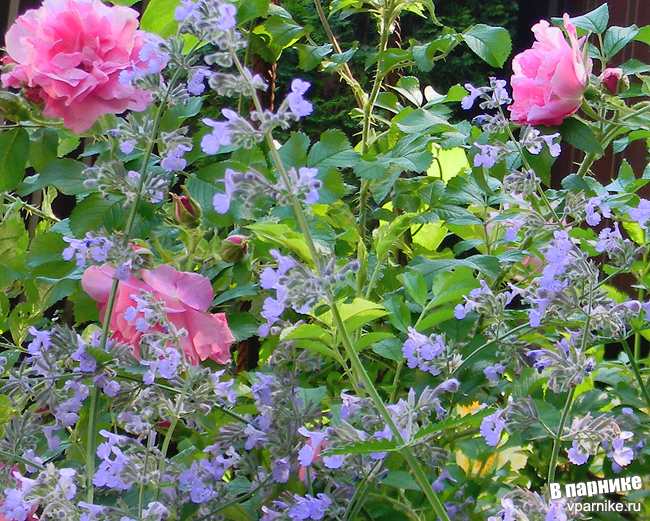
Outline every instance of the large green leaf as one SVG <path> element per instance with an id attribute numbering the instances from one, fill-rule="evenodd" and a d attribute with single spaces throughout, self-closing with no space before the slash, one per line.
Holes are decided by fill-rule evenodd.
<path id="1" fill-rule="evenodd" d="M 511 39 L 507 31 L 502 28 L 493 27 L 482 24 L 478 24 L 469 28 L 463 35 L 464 40 L 471 50 L 490 65 L 497 68 L 501 68 L 510 54 L 512 47 Z"/>
<path id="2" fill-rule="evenodd" d="M 124 202 L 124 198 L 119 198 L 112 196 L 106 199 L 96 192 L 82 200 L 73 210 L 70 217 L 70 227 L 76 237 L 83 237 L 88 231 L 95 231 L 105 227 L 108 230 L 119 229 L 125 222 L 127 217 L 127 213 L 122 206 Z"/>
<path id="3" fill-rule="evenodd" d="M 59 140 L 57 132 L 53 129 L 49 128 L 44 128 L 35 130 L 31 137 L 31 143 L 29 155 L 29 160 L 33 168 L 40 172 L 51 162 L 56 160 L 58 148 Z"/>
<path id="4" fill-rule="evenodd" d="M 178 23 L 174 18 L 175 10 L 180 4 L 179 0 L 151 0 L 141 18 L 140 23 L 140 28 L 148 32 L 152 32 L 166 38 L 176 33 L 178 28 Z"/>
<path id="5" fill-rule="evenodd" d="M 320 172 L 324 172 L 331 168 L 353 168 L 359 159 L 359 154 L 353 149 L 344 133 L 337 129 L 331 129 L 324 132 L 321 136 L 320 141 L 314 144 L 310 149 L 307 162 L 308 166 L 314 168 L 318 168 Z"/>
<path id="6" fill-rule="evenodd" d="M 600 142 L 590 127 L 575 118 L 567 118 L 560 127 L 562 138 L 575 147 L 585 152 L 601 155 L 604 153 L 602 146 Z"/>
<path id="7" fill-rule="evenodd" d="M 69 195 L 79 195 L 91 191 L 83 183 L 87 178 L 82 174 L 87 167 L 84 163 L 70 159 L 58 159 L 46 165 L 38 176 L 32 176 L 26 179 L 20 186 L 18 191 L 20 195 L 26 195 L 50 185 L 55 187 L 62 193 Z"/>
<path id="8" fill-rule="evenodd" d="M 27 255 L 26 264 L 29 268 L 34 268 L 45 263 L 62 260 L 62 252 L 67 245 L 64 241 L 61 234 L 53 232 L 45 232 L 35 236 L 30 246 L 30 250 Z"/>
<path id="9" fill-rule="evenodd" d="M 577 27 L 585 31 L 593 33 L 602 34 L 607 28 L 609 21 L 609 11 L 607 2 L 602 4 L 602 5 L 590 12 L 584 15 L 570 18 L 570 22 Z M 559 26 L 563 25 L 563 19 L 559 18 L 553 18 L 552 21 L 554 24 Z"/>
<path id="10" fill-rule="evenodd" d="M 0 136 L 0 191 L 9 191 L 15 189 L 23 179 L 25 172 L 25 166 L 29 155 L 30 145 L 30 141 L 28 133 L 23 128 L 4 131 Z"/>

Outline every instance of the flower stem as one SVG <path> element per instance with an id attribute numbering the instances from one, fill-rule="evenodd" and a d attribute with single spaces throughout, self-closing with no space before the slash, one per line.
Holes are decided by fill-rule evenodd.
<path id="1" fill-rule="evenodd" d="M 631 367 L 647 406 L 650 412 L 650 394 L 647 387 L 644 383 L 636 361 L 636 358 L 633 354 L 625 338 L 621 342 L 623 346 Z"/>
<path id="2" fill-rule="evenodd" d="M 562 436 L 573 402 L 575 395 L 575 389 L 573 386 L 569 392 L 565 406 L 559 424 L 557 433 L 554 439 L 548 474 L 547 483 L 550 484 L 555 482 L 555 474 Z"/>
<path id="3" fill-rule="evenodd" d="M 156 108 L 152 133 L 152 137 L 147 144 L 142 161 L 140 177 L 135 198 L 130 210 L 124 232 L 127 243 L 130 238 L 134 227 L 138 207 L 141 200 L 141 194 L 155 143 L 164 107 L 183 69 L 178 67 L 174 72 L 162 100 Z M 91 400 L 89 412 L 86 452 L 86 501 L 92 504 L 94 495 L 93 483 L 95 468 L 96 435 L 95 433 L 98 409 L 99 387 L 95 384 L 91 392 Z M 108 298 L 100 340 L 99 349 L 106 350 L 111 319 L 113 313 L 119 282 L 118 278 L 114 278 Z"/>
<path id="4" fill-rule="evenodd" d="M 352 367 L 353 372 L 359 381 L 363 384 L 364 390 L 372 400 L 380 415 L 391 431 L 395 440 L 401 447 L 400 451 L 410 467 L 416 480 L 439 518 L 443 521 L 450 521 L 448 516 L 442 504 L 433 490 L 420 463 L 415 457 L 410 447 L 406 446 L 403 438 L 364 367 L 355 349 L 348 333 L 343 319 L 331 291 L 327 291 L 326 300 L 331 309 L 334 324 L 341 338 L 342 343 Z M 319 256 L 301 204 L 295 194 L 290 193 L 290 198 L 298 225 L 304 237 L 313 260 L 316 272 L 320 275 L 321 269 Z M 265 136 L 272 159 L 280 176 L 290 191 L 292 184 L 275 146 L 270 131 Z M 245 78 L 244 70 L 237 56 L 233 52 L 233 60 L 240 73 Z M 263 112 L 259 100 L 254 94 L 252 99 L 257 111 Z"/>

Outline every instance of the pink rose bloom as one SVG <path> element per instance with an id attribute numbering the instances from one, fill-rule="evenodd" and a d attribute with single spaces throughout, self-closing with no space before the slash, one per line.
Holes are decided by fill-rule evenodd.
<path id="1" fill-rule="evenodd" d="M 119 283 L 110 325 L 115 340 L 133 345 L 137 356 L 139 342 L 143 333 L 136 327 L 138 320 L 144 317 L 143 312 L 139 312 L 129 320 L 124 316 L 128 309 L 137 305 L 130 295 L 138 296 L 141 289 L 151 293 L 157 301 L 166 303 L 164 307 L 168 319 L 177 329 L 184 328 L 189 335 L 180 338 L 181 347 L 188 358 L 195 365 L 201 361 L 210 358 L 220 364 L 226 364 L 230 359 L 229 347 L 235 340 L 228 326 L 224 313 L 211 314 L 206 312 L 212 304 L 214 293 L 209 280 L 204 276 L 194 273 L 180 272 L 169 266 L 164 265 L 151 270 L 140 270 L 141 280 L 132 275 L 127 280 Z M 100 319 L 104 319 L 108 300 L 114 277 L 115 269 L 104 263 L 101 267 L 93 266 L 87 269 L 82 278 L 82 287 L 98 304 L 100 311 Z M 158 324 L 149 331 L 163 331 Z"/>
<path id="2" fill-rule="evenodd" d="M 43 114 L 49 118 L 63 118 L 64 125 L 76 133 L 81 133 L 89 129 L 102 114 L 121 113 L 126 110 L 143 111 L 152 101 L 150 93 L 132 87 L 128 81 L 136 72 L 159 72 L 166 63 L 156 49 L 157 37 L 139 30 L 136 10 L 121 6 L 110 7 L 97 0 L 44 0 L 42 8 L 26 11 L 6 33 L 6 51 L 15 64 L 11 71 L 1 76 L 3 87 L 36 88 L 44 105 Z"/>
<path id="3" fill-rule="evenodd" d="M 512 120 L 519 124 L 544 125 L 548 126 L 559 125 L 567 117 L 575 113 L 581 105 L 583 94 L 587 86 L 588 72 L 591 68 L 591 59 L 585 61 L 581 48 L 584 39 L 578 40 L 576 29 L 569 21 L 569 16 L 564 14 L 564 25 L 569 37 L 568 43 L 561 29 L 556 27 L 551 27 L 547 21 L 542 20 L 532 28 L 536 41 L 531 48 L 517 55 L 513 60 L 513 74 L 511 81 L 514 102 L 509 108 Z"/>

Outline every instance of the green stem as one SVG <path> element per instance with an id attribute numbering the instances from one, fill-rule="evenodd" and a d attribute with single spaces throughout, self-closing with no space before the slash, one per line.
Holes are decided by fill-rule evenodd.
<path id="1" fill-rule="evenodd" d="M 550 484 L 555 482 L 555 474 L 562 436 L 573 402 L 575 394 L 575 388 L 572 387 L 569 392 L 567 399 L 560 421 L 557 434 L 554 440 L 548 474 L 547 483 Z"/>
<path id="2" fill-rule="evenodd" d="M 365 369 L 356 351 L 353 347 L 342 318 L 333 297 L 330 292 L 328 298 L 336 327 L 340 332 L 345 350 L 354 371 L 364 385 L 364 389 L 373 402 L 383 420 L 390 429 L 397 444 L 402 446 L 400 452 L 409 465 L 417 482 L 436 513 L 444 521 L 450 520 L 442 504 L 433 490 L 421 465 L 412 452 L 411 447 L 405 446 L 405 441 L 402 436 L 390 413 L 386 408 L 373 383 Z"/>
<path id="3" fill-rule="evenodd" d="M 165 435 L 161 449 L 161 455 L 158 464 L 158 469 L 159 483 L 162 483 L 163 476 L 165 468 L 166 457 L 173 433 L 180 418 L 185 396 L 189 387 L 189 376 L 187 372 L 184 373 L 184 385 L 180 395 L 177 399 L 174 415 Z M 158 500 L 161 486 L 156 488 L 154 495 L 154 501 Z"/>
<path id="4" fill-rule="evenodd" d="M 55 222 L 61 221 L 56 216 L 47 214 L 41 210 L 17 197 L 7 192 L 4 192 L 0 195 L 4 198 L 8 200 L 12 203 L 17 205 L 21 208 L 26 210 L 31 213 L 45 219 Z"/>
<path id="5" fill-rule="evenodd" d="M 503 338 L 502 336 L 501 339 L 495 339 L 486 343 L 482 345 L 476 349 L 471 353 L 464 358 L 459 367 L 458 370 L 459 371 L 466 366 L 469 361 L 484 350 L 489 347 L 500 342 Z M 532 329 L 529 324 L 521 324 L 510 331 L 507 336 L 513 335 L 522 331 L 526 332 Z"/>
<path id="6" fill-rule="evenodd" d="M 348 64 L 344 62 L 340 74 L 352 89 L 358 105 L 362 109 L 364 104 L 363 98 L 366 96 L 360 85 L 356 80 Z M 315 7 L 320 20 L 329 40 L 333 47 L 336 54 L 342 54 L 343 52 L 332 30 L 325 13 L 320 0 L 314 0 Z"/>
<path id="7" fill-rule="evenodd" d="M 125 237 L 127 242 L 130 238 L 133 230 L 138 207 L 142 197 L 142 190 L 155 143 L 164 107 L 183 69 L 179 67 L 175 71 L 169 83 L 168 88 L 160 104 L 156 108 L 152 133 L 152 137 L 147 144 L 142 161 L 139 180 L 135 198 L 130 210 L 125 228 Z M 98 385 L 94 385 L 91 394 L 91 400 L 89 414 L 86 453 L 86 501 L 92 504 L 94 496 L 93 482 L 95 469 L 96 434 L 95 434 L 99 393 Z M 119 280 L 114 278 L 111 288 L 105 312 L 99 348 L 106 351 L 111 319 L 114 308 L 117 290 L 119 285 Z"/>
<path id="8" fill-rule="evenodd" d="M 622 344 L 629 361 L 631 367 L 641 391 L 649 411 L 650 411 L 650 394 L 647 387 L 644 383 L 640 371 L 636 362 L 637 359 L 632 353 L 626 339 L 622 339 Z"/>
<path id="9" fill-rule="evenodd" d="M 640 359 L 641 355 L 641 344 L 642 340 L 640 332 L 636 332 L 634 336 L 634 361 Z M 639 302 L 643 302 L 645 297 L 645 288 L 639 288 L 638 291 L 637 299 Z"/>
<path id="10" fill-rule="evenodd" d="M 401 453 L 409 465 L 417 481 L 436 513 L 442 521 L 450 521 L 445 509 L 433 490 L 420 463 L 415 457 L 409 447 L 403 446 L 405 442 L 364 367 L 356 351 L 348 334 L 333 295 L 329 291 L 326 300 L 330 306 L 335 325 L 340 335 L 347 356 L 352 366 L 352 370 L 363 385 L 365 391 L 373 401 L 381 416 L 391 431 L 397 443 L 402 446 Z M 314 262 L 316 273 L 321 274 L 320 259 L 300 202 L 294 193 L 290 193 L 291 203 L 300 229 L 304 237 Z M 269 149 L 277 170 L 289 190 L 293 184 L 285 170 L 269 131 L 265 136 Z M 233 54 L 234 63 L 242 75 L 244 71 L 238 57 Z M 260 103 L 256 96 L 251 96 L 257 110 L 263 112 Z"/>

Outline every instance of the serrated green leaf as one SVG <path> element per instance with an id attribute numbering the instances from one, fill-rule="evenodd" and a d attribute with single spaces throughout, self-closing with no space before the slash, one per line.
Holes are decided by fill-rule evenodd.
<path id="1" fill-rule="evenodd" d="M 55 187 L 62 193 L 68 195 L 79 195 L 84 193 L 88 193 L 91 189 L 84 186 L 84 181 L 88 178 L 82 174 L 87 168 L 86 164 L 70 159 L 58 159 L 47 164 L 39 175 L 27 178 L 18 188 L 19 195 L 26 195 L 50 185 Z"/>
<path id="2" fill-rule="evenodd" d="M 29 160 L 31 165 L 36 171 L 41 172 L 46 166 L 57 158 L 59 140 L 57 132 L 53 129 L 49 128 L 42 128 L 33 132 L 31 136 L 31 142 L 29 156 Z"/>
<path id="3" fill-rule="evenodd" d="M 323 59 L 331 53 L 333 48 L 333 44 L 326 44 L 319 46 L 315 46 L 307 44 L 297 44 L 293 47 L 298 51 L 299 61 L 298 67 L 306 71 L 312 70 L 320 65 Z"/>
<path id="4" fill-rule="evenodd" d="M 575 118 L 567 118 L 560 127 L 560 131 L 563 139 L 578 149 L 588 153 L 592 153 L 602 155 L 604 152 L 601 144 L 591 128 L 582 122 Z"/>
<path id="5" fill-rule="evenodd" d="M 62 261 L 62 252 L 66 245 L 62 237 L 59 233 L 49 232 L 45 232 L 35 236 L 30 246 L 29 252 L 27 253 L 26 262 L 27 267 L 33 268 L 49 262 L 58 261 Z"/>
<path id="6" fill-rule="evenodd" d="M 389 312 L 380 304 L 361 298 L 356 298 L 350 303 L 343 303 L 338 306 L 341 317 L 346 325 L 346 329 L 350 332 L 355 330 L 364 325 L 376 319 L 389 314 Z M 328 310 L 318 316 L 318 319 L 324 323 L 330 325 L 333 323 L 332 312 Z"/>
<path id="7" fill-rule="evenodd" d="M 420 487 L 414 479 L 408 472 L 404 471 L 391 470 L 388 474 L 382 481 L 382 485 L 384 485 L 404 490 L 422 491 Z"/>
<path id="8" fill-rule="evenodd" d="M 446 120 L 428 110 L 423 108 L 419 108 L 411 112 L 399 120 L 396 124 L 401 131 L 407 134 L 417 134 L 434 133 L 446 131 L 455 131 L 455 128 L 449 124 Z"/>
<path id="9" fill-rule="evenodd" d="M 310 140 L 306 134 L 299 132 L 292 132 L 290 137 L 278 151 L 284 167 L 286 171 L 292 168 L 299 169 L 307 164 L 307 151 L 310 144 Z"/>
<path id="10" fill-rule="evenodd" d="M 424 307 L 427 300 L 427 288 L 424 280 L 421 274 L 415 270 L 411 270 L 399 275 L 398 278 L 404 285 L 404 287 L 408 294 L 415 302 Z"/>
<path id="11" fill-rule="evenodd" d="M 265 18 L 268 16 L 269 8 L 269 0 L 241 0 L 236 2 L 237 8 L 237 18 L 239 25 L 258 18 Z"/>
<path id="12" fill-rule="evenodd" d="M 248 225 L 247 228 L 251 230 L 261 239 L 266 242 L 269 242 L 283 246 L 299 255 L 305 260 L 311 262 L 311 255 L 303 234 L 292 230 L 287 224 L 265 221 Z"/>
<path id="13" fill-rule="evenodd" d="M 30 145 L 30 141 L 28 133 L 23 128 L 6 130 L 0 135 L 0 192 L 14 190 L 23 179 L 25 172 L 25 166 L 29 155 Z"/>
<path id="14" fill-rule="evenodd" d="M 626 46 L 631 41 L 635 38 L 639 31 L 636 25 L 633 25 L 628 27 L 623 27 L 613 26 L 608 28 L 605 34 L 603 42 L 603 49 L 608 61 Z"/>
<path id="15" fill-rule="evenodd" d="M 384 358 L 395 361 L 403 360 L 402 343 L 399 339 L 392 337 L 377 342 L 372 345 L 372 351 Z"/>
<path id="16" fill-rule="evenodd" d="M 593 33 L 602 34 L 607 28 L 609 21 L 609 9 L 607 3 L 605 3 L 592 11 L 581 16 L 570 18 L 570 23 L 583 30 Z M 555 25 L 563 25 L 563 20 L 560 18 L 553 18 L 552 20 Z"/>
<path id="17" fill-rule="evenodd" d="M 567 190 L 579 192 L 584 190 L 587 191 L 589 190 L 589 186 L 584 179 L 584 178 L 575 174 L 571 174 L 562 180 L 562 187 Z"/>
<path id="18" fill-rule="evenodd" d="M 502 28 L 493 27 L 482 24 L 478 24 L 471 27 L 462 34 L 464 40 L 471 50 L 490 65 L 498 68 L 502 67 L 509 56 L 512 48 L 511 40 L 507 31 Z"/>
<path id="19" fill-rule="evenodd" d="M 353 150 L 347 138 L 343 132 L 337 129 L 331 129 L 324 132 L 321 136 L 320 140 L 312 146 L 309 152 L 307 160 L 307 165 L 312 168 L 317 168 L 319 171 L 324 172 L 332 168 L 353 168 L 360 158 L 359 153 Z"/>
<path id="20" fill-rule="evenodd" d="M 94 193 L 83 199 L 73 210 L 70 217 L 70 228 L 76 237 L 83 237 L 87 232 L 101 229 L 103 227 L 109 230 L 119 229 L 125 222 L 127 217 L 126 212 L 122 207 L 125 199 L 112 196 L 105 200 L 99 193 Z"/>

